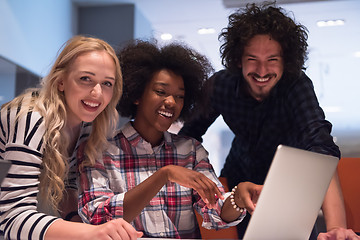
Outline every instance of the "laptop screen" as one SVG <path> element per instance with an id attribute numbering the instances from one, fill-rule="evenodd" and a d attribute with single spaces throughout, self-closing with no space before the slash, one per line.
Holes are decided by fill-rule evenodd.
<path id="1" fill-rule="evenodd" d="M 338 158 L 331 156 L 321 154 L 280 145 L 275 154 L 254 212 L 251 218 L 244 236 L 244 240 L 259 239 L 275 239 L 279 240 L 298 239 L 308 239 L 311 233 L 332 177 L 337 167 Z"/>

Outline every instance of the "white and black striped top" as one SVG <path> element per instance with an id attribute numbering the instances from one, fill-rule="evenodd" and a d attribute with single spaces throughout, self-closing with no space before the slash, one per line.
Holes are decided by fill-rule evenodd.
<path id="1" fill-rule="evenodd" d="M 29 111 L 21 117 L 15 122 L 16 113 L 21 109 L 13 108 L 11 109 L 1 109 L 0 130 L 0 161 L 5 160 L 11 161 L 12 165 L 7 176 L 1 184 L 0 199 L 0 237 L 2 233 L 6 239 L 43 239 L 46 231 L 51 224 L 59 218 L 38 211 L 38 204 L 37 195 L 39 191 L 39 178 L 41 170 L 43 149 L 43 137 L 45 130 L 44 120 L 40 113 Z M 91 124 L 83 124 L 80 136 L 74 152 L 69 160 L 69 164 L 70 170 L 66 187 L 77 188 L 76 151 L 79 145 L 88 137 L 91 130 Z"/>

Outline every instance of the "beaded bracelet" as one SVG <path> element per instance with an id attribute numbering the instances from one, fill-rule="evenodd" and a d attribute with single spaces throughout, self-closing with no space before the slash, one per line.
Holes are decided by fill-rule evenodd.
<path id="1" fill-rule="evenodd" d="M 236 189 L 237 189 L 237 186 L 235 186 L 232 190 L 230 194 L 230 201 L 232 205 L 235 210 L 241 213 L 244 211 L 244 208 L 240 208 L 236 203 L 234 198 Z"/>

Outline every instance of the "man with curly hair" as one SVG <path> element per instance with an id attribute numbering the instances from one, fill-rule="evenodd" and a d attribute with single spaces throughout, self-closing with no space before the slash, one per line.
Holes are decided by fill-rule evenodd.
<path id="1" fill-rule="evenodd" d="M 221 46 L 222 62 L 225 68 L 212 76 L 209 81 L 209 111 L 191 122 L 187 122 L 181 130 L 180 134 L 191 136 L 202 142 L 202 136 L 220 114 L 235 136 L 232 145 L 220 175 L 227 178 L 230 188 L 241 182 L 252 182 L 256 184 L 263 184 L 273 158 L 277 146 L 281 144 L 330 155 L 340 157 L 340 152 L 331 135 L 332 124 L 327 121 L 315 94 L 312 82 L 303 71 L 307 55 L 307 29 L 302 25 L 297 23 L 280 8 L 271 3 L 267 3 L 262 5 L 250 4 L 230 15 L 228 27 L 224 29 L 220 35 L 220 39 L 224 40 Z M 322 207 L 328 232 L 319 234 L 318 239 L 346 239 L 342 237 L 351 235 L 356 238 L 352 230 L 347 230 L 344 206 L 342 195 L 337 174 L 335 174 L 329 188 Z M 250 214 L 254 209 L 254 205 L 248 196 L 241 195 Z M 239 237 L 243 236 L 249 216 L 242 223 L 238 225 Z M 311 238 L 317 238 L 315 228 Z"/>

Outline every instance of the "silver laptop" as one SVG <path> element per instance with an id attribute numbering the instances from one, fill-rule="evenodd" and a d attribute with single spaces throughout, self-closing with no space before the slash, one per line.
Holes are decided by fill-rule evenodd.
<path id="1" fill-rule="evenodd" d="M 338 158 L 331 156 L 321 154 L 285 146 L 279 145 L 268 173 L 254 212 L 245 233 L 243 240 L 260 240 L 264 239 L 269 240 L 273 239 L 280 240 L 308 240 L 316 220 L 330 182 L 338 163 Z"/>
<path id="2" fill-rule="evenodd" d="M 1 184 L 3 180 L 6 176 L 11 165 L 11 162 L 4 160 L 0 160 L 0 184 Z"/>

